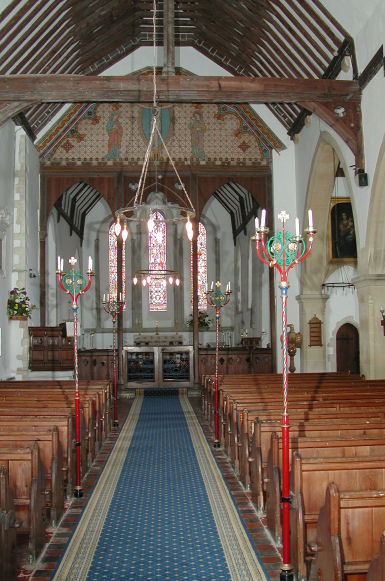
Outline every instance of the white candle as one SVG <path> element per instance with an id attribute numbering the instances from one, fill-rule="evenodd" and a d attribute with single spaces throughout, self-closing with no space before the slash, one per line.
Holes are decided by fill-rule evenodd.
<path id="1" fill-rule="evenodd" d="M 213 291 L 213 288 L 214 284 L 212 280 L 211 287 L 211 291 Z"/>
<path id="2" fill-rule="evenodd" d="M 106 302 L 106 296 L 107 295 L 103 294 L 103 302 Z"/>
<path id="3" fill-rule="evenodd" d="M 313 230 L 313 218 L 312 211 L 310 208 L 308 211 L 309 230 Z"/>
<path id="4" fill-rule="evenodd" d="M 92 259 L 90 255 L 88 258 L 88 270 L 91 271 L 92 271 Z"/>
<path id="5" fill-rule="evenodd" d="M 58 271 L 62 270 L 60 268 L 61 261 L 60 260 L 60 256 L 58 256 L 57 259 L 57 267 Z"/>
<path id="6" fill-rule="evenodd" d="M 296 235 L 298 238 L 300 234 L 299 225 L 299 219 L 297 216 L 295 219 L 295 225 Z"/>
<path id="7" fill-rule="evenodd" d="M 229 280 L 228 285 L 228 291 L 231 292 L 231 285 Z"/>
<path id="8" fill-rule="evenodd" d="M 60 270 L 62 273 L 63 269 L 64 261 L 62 258 L 60 261 Z"/>
<path id="9" fill-rule="evenodd" d="M 259 228 L 259 219 L 257 216 L 255 219 L 255 229 L 258 230 Z"/>
<path id="10" fill-rule="evenodd" d="M 263 209 L 261 215 L 261 228 L 264 228 L 265 227 L 266 217 L 266 209 Z"/>

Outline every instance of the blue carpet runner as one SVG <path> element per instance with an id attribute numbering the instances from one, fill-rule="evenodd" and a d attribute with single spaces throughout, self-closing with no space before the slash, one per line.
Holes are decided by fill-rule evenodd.
<path id="1" fill-rule="evenodd" d="M 266 581 L 268 577 L 252 545 L 227 486 L 186 396 L 137 396 L 110 456 L 51 580 L 58 581 L 142 581 Z"/>

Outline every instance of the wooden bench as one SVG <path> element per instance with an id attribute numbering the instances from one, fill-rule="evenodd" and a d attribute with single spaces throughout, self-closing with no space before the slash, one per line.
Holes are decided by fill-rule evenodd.
<path id="1" fill-rule="evenodd" d="M 0 570 L 4 581 L 13 581 L 16 577 L 16 539 L 15 516 L 13 498 L 9 485 L 8 471 L 5 467 L 0 465 Z"/>
<path id="2" fill-rule="evenodd" d="M 314 549 L 315 557 L 311 564 L 310 579 L 334 579 L 338 581 L 352 581 L 358 579 L 360 574 L 364 579 L 376 554 L 378 541 L 385 528 L 385 490 L 369 491 L 340 491 L 336 483 L 330 483 L 327 488 L 324 506 L 320 510 Z M 378 576 L 375 581 L 380 581 L 382 576 Z"/>
<path id="3" fill-rule="evenodd" d="M 292 562 L 298 573 L 298 578 L 306 578 L 306 546 L 314 544 L 319 513 L 324 502 L 325 488 L 334 481 L 341 490 L 360 491 L 373 491 L 385 489 L 385 457 L 324 458 L 320 459 L 316 458 L 303 459 L 298 452 L 294 452 L 291 471 L 291 494 L 290 521 L 292 556 Z M 278 466 L 275 471 L 279 471 Z"/>
<path id="4" fill-rule="evenodd" d="M 320 438 L 326 441 L 331 438 L 383 438 L 385 431 L 385 421 L 375 421 L 370 418 L 350 418 L 348 423 L 341 424 L 340 418 L 329 418 L 309 420 L 305 422 L 298 422 L 290 421 L 290 440 L 292 441 L 298 438 Z M 267 461 L 272 434 L 281 431 L 282 420 L 278 420 L 262 422 L 259 418 L 255 418 L 248 459 L 250 470 L 250 480 L 251 498 L 259 513 L 265 511 L 265 499 L 266 489 L 265 485 Z"/>
<path id="5" fill-rule="evenodd" d="M 45 489 L 45 494 L 47 510 L 51 526 L 56 526 L 64 511 L 64 485 L 63 456 L 59 440 L 59 434 L 58 429 L 55 425 L 53 428 L 43 429 L 28 429 L 28 427 L 21 427 L 20 431 L 14 432 L 10 430 L 4 432 L 0 431 L 0 448 L 15 448 L 32 447 L 36 441 L 40 451 L 40 458 L 46 476 Z"/>
<path id="6" fill-rule="evenodd" d="M 28 548 L 30 561 L 34 562 L 38 556 L 45 542 L 45 530 L 47 523 L 45 516 L 45 503 L 44 492 L 45 474 L 41 463 L 38 445 L 36 441 L 32 446 L 19 449 L 9 448 L 0 448 L 0 464 L 6 468 L 8 474 L 9 484 L 13 499 L 16 520 L 18 524 L 18 532 L 22 534 L 28 534 Z"/>
<path id="7" fill-rule="evenodd" d="M 374 557 L 369 568 L 366 581 L 385 581 L 385 532 L 383 532 L 380 539 L 379 549 L 379 553 Z"/>
<path id="8" fill-rule="evenodd" d="M 311 458 L 318 459 L 321 463 L 323 458 L 329 459 L 346 458 L 356 458 L 385 457 L 385 441 L 383 437 L 379 438 L 360 437 L 356 438 L 330 437 L 323 439 L 319 438 L 299 437 L 293 439 L 292 444 L 293 455 L 299 453 L 303 461 Z M 279 481 L 281 477 L 282 439 L 276 432 L 271 435 L 271 445 L 267 460 L 266 475 L 266 514 L 268 526 L 276 540 L 280 543 L 281 535 L 281 518 L 280 497 L 276 498 L 279 487 Z"/>
<path id="9" fill-rule="evenodd" d="M 44 399 L 40 396 L 33 393 L 25 395 L 24 393 L 15 393 L 10 392 L 5 397 L 4 393 L 0 395 L 0 404 L 2 408 L 27 409 L 40 409 L 45 415 L 50 416 L 50 411 L 53 410 L 59 411 L 60 410 L 64 413 L 75 413 L 75 402 L 68 401 L 66 397 L 60 394 L 51 394 L 49 399 Z M 96 441 L 97 421 L 95 411 L 94 400 L 87 397 L 83 397 L 80 404 L 82 417 L 85 425 L 85 434 L 81 442 L 85 449 L 85 455 L 87 462 L 86 466 L 90 467 L 96 455 Z"/>
<path id="10" fill-rule="evenodd" d="M 74 418 L 73 414 L 66 412 L 62 412 L 47 416 L 42 413 L 35 413 L 37 410 L 25 410 L 24 415 L 18 415 L 20 410 L 11 410 L 8 412 L 0 407 L 0 433 L 19 432 L 22 426 L 38 432 L 44 427 L 48 429 L 52 428 L 56 426 L 59 433 L 59 440 L 63 454 L 63 463 L 64 485 L 68 497 L 71 497 L 76 480 L 76 464 L 75 459 L 76 455 L 74 435 L 75 431 Z M 86 462 L 84 449 L 81 456 L 82 464 L 82 470 L 86 471 Z M 85 434 L 84 425 L 82 421 L 81 426 L 81 436 Z"/>

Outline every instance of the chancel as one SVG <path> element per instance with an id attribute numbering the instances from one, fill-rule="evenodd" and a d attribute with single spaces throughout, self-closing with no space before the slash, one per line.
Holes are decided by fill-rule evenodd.
<path id="1" fill-rule="evenodd" d="M 3 299 L 0 322 L 0 575 L 6 581 L 192 580 L 385 581 L 385 357 L 385 228 L 385 150 L 384 1 L 345 0 L 188 2 L 184 0 L 61 2 L 6 0 L 1 3 L 0 86 L 0 295 Z"/>

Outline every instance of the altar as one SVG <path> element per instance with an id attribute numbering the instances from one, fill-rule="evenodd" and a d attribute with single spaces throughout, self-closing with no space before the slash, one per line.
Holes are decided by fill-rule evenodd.
<path id="1" fill-rule="evenodd" d="M 128 387 L 157 387 L 161 388 L 170 387 L 192 387 L 194 382 L 193 361 L 193 347 L 180 345 L 150 345 L 125 346 L 123 348 L 123 383 Z"/>

